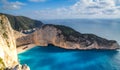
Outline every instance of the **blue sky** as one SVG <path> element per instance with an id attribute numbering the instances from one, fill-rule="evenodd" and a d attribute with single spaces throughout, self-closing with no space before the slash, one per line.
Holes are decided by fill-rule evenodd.
<path id="1" fill-rule="evenodd" d="M 78 18 L 76 19 L 83 18 L 120 18 L 120 0 L 0 0 L 0 12 L 5 13 L 16 15 L 21 15 L 29 17 L 36 19 L 73 19 Z"/>

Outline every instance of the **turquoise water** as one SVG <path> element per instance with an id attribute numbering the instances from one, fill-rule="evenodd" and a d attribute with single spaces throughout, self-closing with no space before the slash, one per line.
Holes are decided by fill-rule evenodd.
<path id="1" fill-rule="evenodd" d="M 63 49 L 50 45 L 46 47 L 38 46 L 40 47 L 36 47 L 27 51 L 23 53 L 19 54 L 19 59 L 21 63 L 21 64 L 25 64 L 24 63 L 29 65 L 31 69 L 32 70 L 120 70 L 120 55 L 119 51 L 115 51 L 99 50 L 84 51 L 76 50 L 67 50 Z"/>

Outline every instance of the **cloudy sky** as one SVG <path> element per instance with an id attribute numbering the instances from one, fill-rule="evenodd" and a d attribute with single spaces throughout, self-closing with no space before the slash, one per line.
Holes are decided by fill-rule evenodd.
<path id="1" fill-rule="evenodd" d="M 16 15 L 21 15 L 29 17 L 36 19 L 73 19 L 78 18 L 76 19 L 81 18 L 120 18 L 120 0 L 0 0 L 0 12 L 5 13 Z"/>

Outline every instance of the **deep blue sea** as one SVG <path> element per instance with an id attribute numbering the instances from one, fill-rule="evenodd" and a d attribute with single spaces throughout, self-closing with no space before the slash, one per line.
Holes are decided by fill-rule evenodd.
<path id="1" fill-rule="evenodd" d="M 23 64 L 28 64 L 30 66 L 31 70 L 120 70 L 120 53 L 119 51 L 115 51 L 99 50 L 84 51 L 76 50 L 67 50 L 63 49 L 50 45 L 46 47 L 43 47 L 41 46 L 33 48 L 23 53 L 19 54 L 19 59 L 22 65 Z"/>
<path id="2" fill-rule="evenodd" d="M 99 50 L 84 51 L 76 50 L 67 50 L 63 49 L 50 45 L 46 47 L 38 46 L 40 47 L 36 47 L 20 54 L 19 55 L 19 59 L 22 65 L 23 63 L 28 64 L 30 66 L 31 70 L 120 70 L 120 50 L 115 51 Z M 92 33 L 104 38 L 108 39 L 112 39 L 117 41 L 120 45 L 120 20 L 118 19 L 83 19 L 80 20 L 78 19 L 74 20 L 43 20 L 42 22 L 49 24 L 54 24 L 65 25 L 71 27 L 76 30 L 82 33 Z"/>

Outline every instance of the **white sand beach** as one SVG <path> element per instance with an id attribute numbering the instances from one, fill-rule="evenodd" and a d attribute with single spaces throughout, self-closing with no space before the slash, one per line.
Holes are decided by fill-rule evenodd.
<path id="1" fill-rule="evenodd" d="M 17 48 L 17 52 L 18 54 L 26 51 L 32 48 L 36 47 L 36 45 L 34 44 L 31 44 L 27 45 L 21 46 Z"/>

